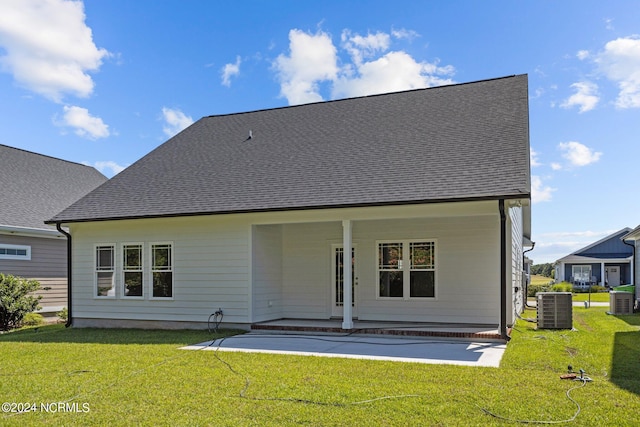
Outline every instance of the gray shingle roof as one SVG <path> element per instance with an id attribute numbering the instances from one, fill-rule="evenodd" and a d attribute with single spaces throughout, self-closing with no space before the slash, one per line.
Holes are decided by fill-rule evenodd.
<path id="1" fill-rule="evenodd" d="M 251 112 L 202 118 L 94 191 L 56 216 L 51 221 L 68 222 L 128 218 L 394 204 L 510 197 L 530 197 L 530 184 L 527 75 L 519 75 L 499 79 Z"/>
<path id="2" fill-rule="evenodd" d="M 45 225 L 44 221 L 50 218 L 104 182 L 107 178 L 91 167 L 46 156 L 0 144 L 0 226 L 18 227 L 34 229 L 56 229 L 50 225 Z"/>

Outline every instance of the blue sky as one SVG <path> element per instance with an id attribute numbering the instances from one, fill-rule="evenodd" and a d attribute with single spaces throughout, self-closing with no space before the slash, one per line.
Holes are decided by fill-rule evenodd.
<path id="1" fill-rule="evenodd" d="M 89 0 L 82 2 L 59 0 L 1 0 L 0 11 L 0 143 L 93 166 L 110 177 L 167 140 L 172 135 L 202 116 L 239 112 L 362 95 L 472 81 L 525 73 L 529 76 L 533 198 L 533 238 L 537 247 L 529 254 L 536 263 L 550 262 L 624 227 L 639 225 L 638 164 L 640 153 L 640 2 L 636 1 L 304 1 L 259 1 L 225 2 L 186 0 Z"/>

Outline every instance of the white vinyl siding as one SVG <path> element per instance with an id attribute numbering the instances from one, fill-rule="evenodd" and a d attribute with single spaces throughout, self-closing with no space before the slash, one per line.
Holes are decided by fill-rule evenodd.
<path id="1" fill-rule="evenodd" d="M 206 322 L 209 315 L 219 308 L 223 309 L 225 322 L 247 322 L 249 317 L 249 303 L 247 298 L 250 265 L 248 252 L 249 230 L 247 223 L 236 218 L 218 216 L 179 218 L 134 220 L 71 224 L 70 228 L 73 236 L 73 316 L 78 318 L 97 319 L 156 320 L 194 322 Z M 120 252 L 121 245 L 130 242 L 144 242 L 145 269 L 151 269 L 150 243 L 172 242 L 173 298 L 153 299 L 146 295 L 142 298 L 93 299 L 93 279 L 91 273 L 95 262 L 92 249 L 94 243 L 108 239 L 115 241 Z M 122 275 L 117 273 L 117 296 L 121 295 Z M 149 291 L 149 278 L 145 276 L 145 292 Z M 121 254 L 117 255 L 118 270 L 121 270 Z"/>
<path id="2" fill-rule="evenodd" d="M 225 323 L 248 324 L 252 322 L 283 318 L 329 319 L 332 315 L 332 245 L 342 245 L 342 220 L 346 215 L 353 219 L 353 242 L 357 247 L 356 261 L 358 274 L 355 296 L 360 320 L 478 323 L 496 324 L 499 318 L 500 283 L 499 240 L 499 216 L 496 202 L 466 203 L 265 213 L 112 221 L 70 224 L 73 239 L 73 316 L 79 319 L 113 319 L 147 321 L 206 322 L 209 315 L 219 308 L 223 310 Z M 122 298 L 122 274 L 117 274 L 117 298 L 93 298 L 94 244 L 113 240 L 118 251 L 129 242 L 143 242 L 145 269 L 151 266 L 150 244 L 172 242 L 173 299 Z M 377 245 L 378 241 L 436 241 L 437 298 L 377 299 Z M 118 272 L 122 269 L 122 255 L 116 255 Z"/>
<path id="3" fill-rule="evenodd" d="M 511 226 L 509 230 L 510 239 L 507 240 L 507 246 L 509 250 L 507 264 L 510 271 L 510 275 L 508 281 L 510 277 L 510 283 L 507 283 L 507 291 L 508 297 L 513 304 L 514 313 L 508 313 L 507 323 L 511 325 L 515 320 L 515 313 L 520 313 L 524 310 L 524 299 L 525 299 L 523 283 L 523 235 L 522 208 L 517 206 L 509 208 L 509 222 Z"/>

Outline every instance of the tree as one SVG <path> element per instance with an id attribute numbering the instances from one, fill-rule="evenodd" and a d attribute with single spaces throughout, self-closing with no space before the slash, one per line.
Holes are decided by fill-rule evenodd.
<path id="1" fill-rule="evenodd" d="M 554 272 L 554 267 L 552 263 L 544 263 L 546 264 L 541 264 L 533 265 L 531 268 L 531 273 L 537 275 L 539 275 L 547 277 L 552 277 L 552 276 Z"/>
<path id="2" fill-rule="evenodd" d="M 0 330 L 7 330 L 20 326 L 25 315 L 36 310 L 38 306 L 41 296 L 36 297 L 29 294 L 40 289 L 40 283 L 37 281 L 0 273 Z"/>

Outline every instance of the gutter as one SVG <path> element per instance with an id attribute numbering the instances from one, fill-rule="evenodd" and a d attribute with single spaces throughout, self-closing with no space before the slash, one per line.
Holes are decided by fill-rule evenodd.
<path id="1" fill-rule="evenodd" d="M 57 222 L 56 227 L 58 231 L 67 237 L 67 321 L 65 325 L 66 328 L 72 326 L 72 260 L 72 239 L 71 235 L 61 228 L 61 222 Z"/>
<path id="2" fill-rule="evenodd" d="M 507 297 L 506 293 L 507 277 L 506 248 L 506 224 L 505 203 L 505 199 L 499 199 L 500 225 L 500 274 L 500 322 L 499 331 L 501 338 L 506 341 L 510 340 L 507 330 L 506 322 L 507 318 L 506 308 L 507 304 Z"/>

